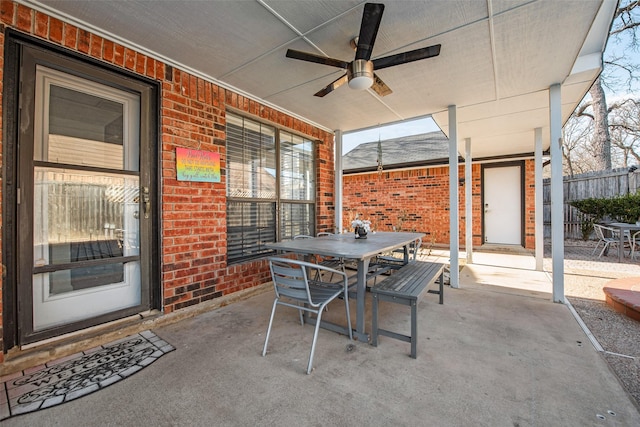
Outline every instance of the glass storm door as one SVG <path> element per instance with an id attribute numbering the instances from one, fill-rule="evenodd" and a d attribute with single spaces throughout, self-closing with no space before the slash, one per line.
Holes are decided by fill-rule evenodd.
<path id="1" fill-rule="evenodd" d="M 31 256 L 26 257 L 30 263 L 31 301 L 21 301 L 20 306 L 30 311 L 32 324 L 23 326 L 30 334 L 79 322 L 96 324 L 95 318 L 142 305 L 141 264 L 141 219 L 148 215 L 148 189 L 140 181 L 140 96 L 36 64 L 35 71 L 33 134 L 33 147 L 20 148 L 21 177 L 27 176 L 20 185 L 21 191 L 20 211 L 28 215 L 19 215 L 18 221 L 28 222 L 27 233 L 31 235 Z M 25 286 L 22 278 L 19 286 Z"/>

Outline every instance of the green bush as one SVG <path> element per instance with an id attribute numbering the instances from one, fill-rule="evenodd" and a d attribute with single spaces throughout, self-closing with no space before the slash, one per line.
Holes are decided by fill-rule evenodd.
<path id="1" fill-rule="evenodd" d="M 585 241 L 593 230 L 593 224 L 601 221 L 607 217 L 617 222 L 634 223 L 640 219 L 640 193 L 619 196 L 611 198 L 592 198 L 576 201 L 569 202 L 569 204 L 579 210 L 582 215 L 582 221 L 581 230 Z"/>

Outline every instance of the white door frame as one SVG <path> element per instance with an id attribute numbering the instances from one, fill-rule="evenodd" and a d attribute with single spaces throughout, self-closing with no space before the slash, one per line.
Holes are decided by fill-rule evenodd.
<path id="1" fill-rule="evenodd" d="M 159 84 L 129 73 L 111 70 L 68 56 L 45 43 L 34 40 L 27 43 L 19 37 L 8 36 L 5 41 L 9 53 L 5 57 L 5 72 L 14 77 L 14 84 L 7 86 L 23 88 L 19 91 L 11 89 L 5 93 L 9 111 L 17 111 L 20 105 L 22 114 L 7 114 L 7 123 L 16 123 L 15 127 L 9 125 L 6 138 L 9 142 L 8 163 L 16 166 L 7 169 L 7 180 L 10 184 L 5 194 L 7 205 L 16 206 L 15 212 L 8 210 L 7 225 L 2 231 L 9 237 L 4 242 L 3 260 L 9 272 L 3 282 L 8 285 L 3 291 L 4 342 L 4 349 L 26 345 L 161 307 L 160 253 L 157 249 L 160 243 L 159 189 L 157 117 Z M 136 293 L 136 301 L 109 308 L 108 312 L 91 311 L 92 316 L 87 319 L 83 313 L 75 320 L 49 323 L 49 318 L 34 321 L 34 298 L 53 300 L 55 295 L 36 294 L 32 286 L 34 274 L 46 274 L 64 269 L 66 264 L 57 263 L 53 268 L 35 257 L 33 224 L 35 187 L 34 168 L 47 168 L 51 162 L 45 158 L 36 160 L 34 143 L 41 135 L 42 123 L 36 127 L 33 119 L 36 115 L 36 70 L 40 64 L 51 70 L 63 72 L 106 87 L 113 87 L 140 100 L 134 108 L 140 116 L 136 121 L 139 125 L 136 145 L 140 147 L 138 157 L 130 159 L 140 170 L 119 170 L 75 163 L 67 168 L 105 175 L 116 175 L 128 182 L 133 178 L 135 185 L 126 183 L 124 215 L 134 217 L 121 228 L 109 222 L 109 241 L 121 241 L 122 255 L 110 256 L 111 260 L 86 260 L 84 267 L 138 263 L 134 268 L 125 267 L 125 275 L 139 277 Z M 114 280 L 113 284 L 99 284 L 95 287 L 118 287 L 123 280 Z M 55 291 L 60 294 L 69 290 L 61 280 Z M 149 195 L 147 203 L 141 203 L 145 198 L 131 196 L 137 192 Z M 130 229 L 133 222 L 141 224 L 137 230 Z M 97 236 L 92 227 L 88 236 Z M 108 271 L 102 277 L 112 279 Z M 106 222 L 101 228 L 107 234 Z M 107 253 L 115 247 L 106 246 Z M 87 304 L 87 308 L 93 310 L 93 304 Z M 115 189 L 110 194 L 120 195 Z M 45 104 L 40 102 L 39 109 Z"/>

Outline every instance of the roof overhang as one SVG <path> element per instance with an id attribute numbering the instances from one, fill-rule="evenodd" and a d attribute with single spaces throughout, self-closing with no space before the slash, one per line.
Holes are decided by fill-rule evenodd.
<path id="1" fill-rule="evenodd" d="M 443 47 L 438 57 L 380 70 L 378 74 L 394 92 L 382 98 L 370 90 L 354 91 L 345 86 L 322 98 L 314 97 L 314 93 L 338 77 L 343 70 L 286 58 L 285 51 L 290 48 L 350 61 L 355 54 L 348 43 L 359 31 L 364 2 L 325 0 L 306 2 L 292 0 L 216 1 L 209 2 L 132 0 L 123 2 L 51 0 L 20 0 L 25 4 L 259 101 L 326 129 L 348 131 L 430 115 L 445 133 L 449 133 L 448 106 L 456 105 L 460 153 L 464 153 L 464 139 L 472 140 L 472 157 L 493 157 L 533 151 L 535 128 L 543 128 L 545 150 L 549 145 L 549 109 L 548 90 L 551 85 L 561 84 L 563 121 L 568 118 L 600 72 L 602 55 L 617 2 L 613 0 L 442 0 L 415 2 L 396 0 L 384 1 L 386 7 L 373 52 L 374 58 L 440 43 Z"/>

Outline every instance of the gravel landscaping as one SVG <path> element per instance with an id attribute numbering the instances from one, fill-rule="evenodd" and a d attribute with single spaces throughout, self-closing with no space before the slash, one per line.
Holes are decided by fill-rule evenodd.
<path id="1" fill-rule="evenodd" d="M 599 259 L 591 254 L 593 250 L 593 242 L 565 242 L 565 295 L 592 334 L 604 350 L 603 355 L 621 382 L 640 407 L 640 323 L 614 310 L 606 304 L 603 288 L 611 280 L 624 277 L 638 277 L 640 283 L 640 261 L 630 261 L 628 257 L 623 264 L 618 262 L 617 253 L 612 253 Z M 551 260 L 545 258 L 545 267 L 550 270 Z M 550 257 L 550 253 L 544 255 Z"/>
<path id="2" fill-rule="evenodd" d="M 614 311 L 605 302 L 577 297 L 570 297 L 569 299 L 572 305 L 604 350 L 603 355 L 615 373 L 628 391 L 640 406 L 640 323 Z"/>

